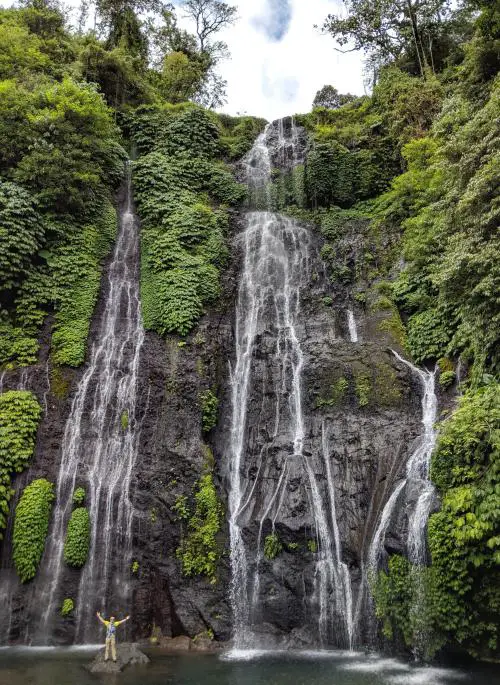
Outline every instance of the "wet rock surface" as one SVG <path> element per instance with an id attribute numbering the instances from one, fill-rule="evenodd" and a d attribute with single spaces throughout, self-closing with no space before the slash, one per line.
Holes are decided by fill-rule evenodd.
<path id="1" fill-rule="evenodd" d="M 117 657 L 116 663 L 110 659 L 105 661 L 105 649 L 103 649 L 97 654 L 92 663 L 88 666 L 88 670 L 93 673 L 117 673 L 124 670 L 127 666 L 137 666 L 149 664 L 150 660 L 139 648 L 136 643 L 124 643 L 116 645 Z"/>

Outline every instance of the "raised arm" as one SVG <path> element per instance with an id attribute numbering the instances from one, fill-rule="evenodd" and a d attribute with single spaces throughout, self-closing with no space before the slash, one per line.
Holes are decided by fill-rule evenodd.
<path id="1" fill-rule="evenodd" d="M 102 618 L 102 617 L 100 613 L 101 612 L 97 612 L 97 617 L 101 623 L 102 623 L 106 626 L 107 626 L 109 622 Z"/>
<path id="2" fill-rule="evenodd" d="M 120 621 L 116 622 L 115 621 L 115 625 L 120 625 L 130 619 L 130 614 Z"/>

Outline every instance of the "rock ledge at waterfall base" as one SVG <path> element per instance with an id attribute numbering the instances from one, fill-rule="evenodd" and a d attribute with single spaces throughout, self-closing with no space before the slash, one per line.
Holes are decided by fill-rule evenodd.
<path id="1" fill-rule="evenodd" d="M 88 666 L 88 670 L 93 673 L 117 673 L 132 665 L 145 665 L 151 661 L 138 647 L 136 643 L 122 643 L 117 646 L 117 659 L 116 663 L 111 660 L 104 661 L 105 651 L 104 647 L 99 651 L 92 663 Z"/>

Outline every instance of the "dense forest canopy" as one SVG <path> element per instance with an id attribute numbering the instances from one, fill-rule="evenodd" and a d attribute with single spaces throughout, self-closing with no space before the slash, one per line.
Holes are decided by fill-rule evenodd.
<path id="1" fill-rule="evenodd" d="M 316 94 L 311 112 L 296 116 L 310 136 L 307 158 L 288 178 L 278 178 L 272 188 L 276 208 L 314 224 L 324 239 L 323 254 L 332 282 L 350 288 L 358 305 L 387 311 L 387 324 L 417 364 L 439 365 L 442 392 L 455 386 L 463 396 L 443 425 L 431 473 L 442 498 L 442 507 L 429 521 L 429 545 L 433 561 L 423 580 L 430 594 L 427 620 L 434 650 L 445 644 L 463 647 L 476 656 L 498 655 L 500 605 L 500 510 L 499 411 L 500 249 L 498 239 L 500 210 L 500 8 L 496 0 L 429 0 L 383 1 L 345 0 L 346 13 L 326 17 L 323 30 L 335 38 L 339 49 L 364 51 L 373 94 L 359 98 L 327 85 Z M 253 117 L 232 117 L 212 111 L 225 103 L 226 85 L 217 70 L 229 47 L 217 38 L 219 30 L 237 20 L 234 6 L 214 0 L 184 0 L 175 6 L 155 0 L 82 0 L 76 26 L 69 25 L 65 6 L 56 0 L 24 0 L 13 8 L 0 10 L 0 365 L 4 369 L 36 363 L 41 327 L 50 322 L 52 363 L 79 367 L 85 359 L 90 322 L 98 296 L 102 266 L 116 232 L 115 196 L 129 155 L 135 157 L 134 186 L 142 223 L 141 286 L 145 326 L 162 334 L 187 335 L 207 307 L 220 298 L 220 273 L 227 261 L 231 213 L 245 198 L 245 188 L 232 177 L 230 165 L 247 151 L 266 122 Z M 398 633 L 412 647 L 417 632 L 401 589 L 412 569 L 396 555 L 374 585 L 378 616 L 388 637 Z M 362 248 L 355 251 L 345 236 L 351 228 L 362 235 Z M 180 15 L 193 19 L 194 34 L 179 26 Z M 467 377 L 456 378 L 458 361 Z"/>

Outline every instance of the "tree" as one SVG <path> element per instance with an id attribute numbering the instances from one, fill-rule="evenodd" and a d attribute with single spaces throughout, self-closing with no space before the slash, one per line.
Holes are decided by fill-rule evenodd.
<path id="1" fill-rule="evenodd" d="M 337 109 L 346 104 L 355 100 L 356 96 L 349 94 L 340 94 L 334 86 L 328 85 L 324 85 L 316 94 L 313 103 L 313 109 L 321 107 L 329 109 Z"/>
<path id="2" fill-rule="evenodd" d="M 224 27 L 235 23 L 237 10 L 236 8 L 218 0 L 182 0 L 181 5 L 184 9 L 186 17 L 192 19 L 196 25 L 196 34 L 198 38 L 200 51 L 204 52 L 209 50 L 210 45 L 209 40 Z"/>
<path id="3" fill-rule="evenodd" d="M 445 22 L 450 16 L 450 0 L 380 0 L 376 2 L 369 0 L 344 0 L 348 15 L 344 18 L 337 15 L 328 15 L 322 29 L 331 34 L 337 41 L 341 47 L 352 45 L 351 50 L 363 50 L 370 55 L 376 54 L 381 63 L 400 58 L 407 51 L 414 49 L 420 74 L 425 75 L 425 68 L 433 66 L 433 43 L 438 35 L 446 33 Z"/>

